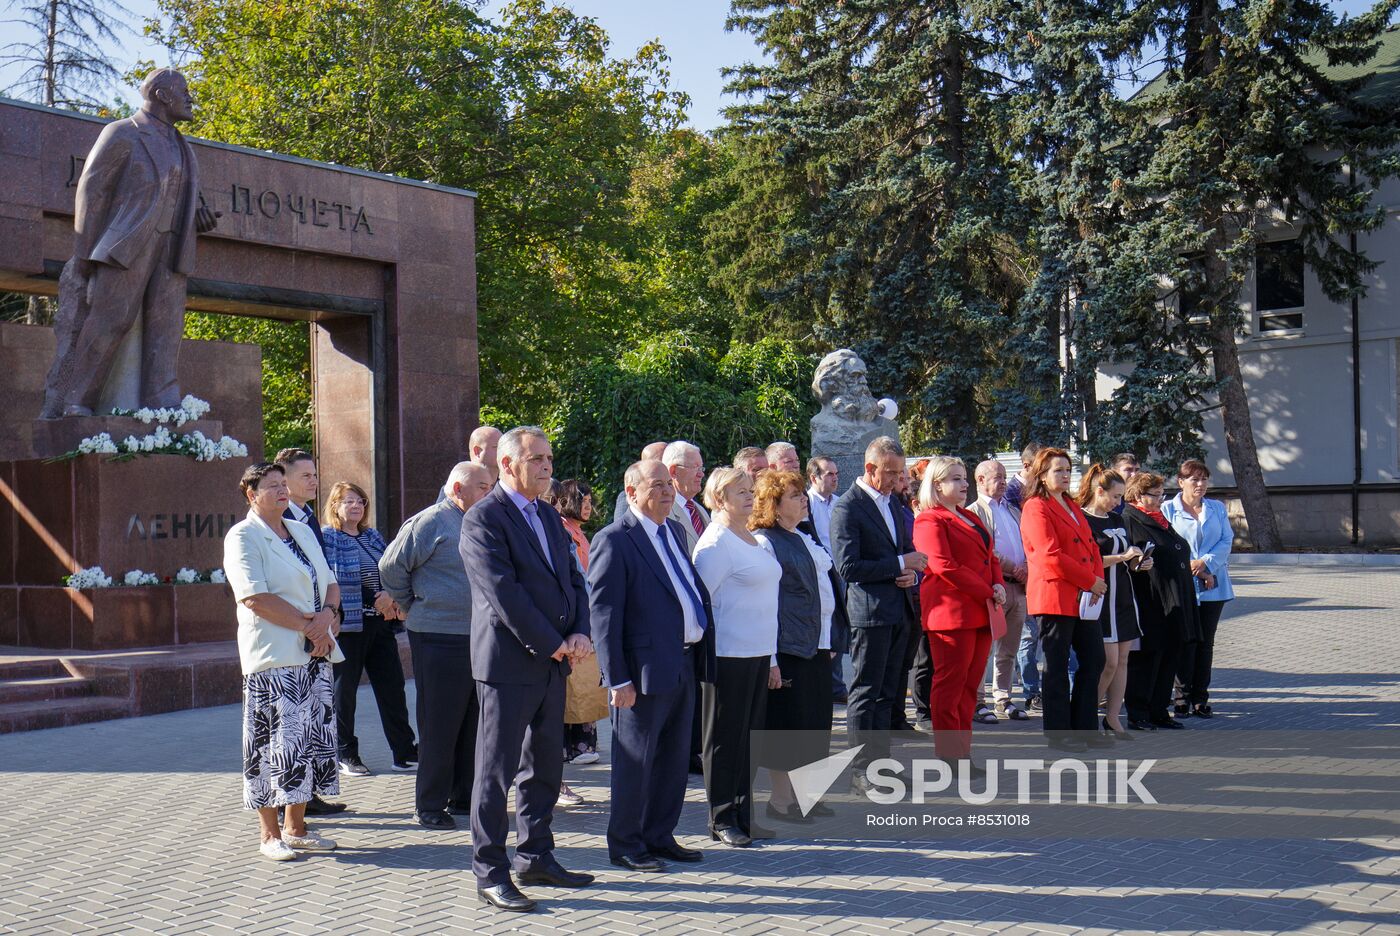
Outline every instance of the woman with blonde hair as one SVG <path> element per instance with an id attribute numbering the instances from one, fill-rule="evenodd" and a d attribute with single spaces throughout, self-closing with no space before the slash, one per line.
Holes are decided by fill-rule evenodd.
<path id="1" fill-rule="evenodd" d="M 367 672 L 391 754 L 394 771 L 412 771 L 418 762 L 418 749 L 406 708 L 405 679 L 396 636 L 404 616 L 391 596 L 382 589 L 378 564 L 388 546 L 380 533 L 368 523 L 370 505 L 364 488 L 343 480 L 333 485 L 322 510 L 322 534 L 327 560 L 341 589 L 343 618 L 340 642 L 346 659 L 333 667 L 340 774 L 353 778 L 371 775 L 361 759 L 355 729 L 356 702 L 361 676 Z"/>
<path id="2" fill-rule="evenodd" d="M 780 688 L 782 678 L 777 662 L 781 565 L 747 528 L 754 509 L 753 485 L 744 469 L 721 467 L 711 472 L 702 496 L 713 518 L 695 546 L 693 562 L 711 597 L 716 647 L 715 682 L 702 684 L 702 755 L 711 837 L 732 847 L 749 847 L 754 837 L 772 836 L 754 824 L 752 814 L 752 786 L 755 769 L 750 757 L 750 733 L 764 726 L 768 690 Z"/>
<path id="3" fill-rule="evenodd" d="M 1100 552 L 1108 589 L 1099 617 L 1105 649 L 1105 664 L 1098 686 L 1098 697 L 1107 701 L 1102 727 L 1120 741 L 1132 739 L 1120 721 L 1128 672 L 1129 654 L 1140 645 L 1141 631 L 1134 587 L 1129 570 L 1151 570 L 1152 558 L 1144 556 L 1142 549 L 1132 544 L 1119 509 L 1123 501 L 1125 482 L 1121 475 L 1096 462 L 1082 478 L 1076 500 L 1085 514 Z"/>
<path id="4" fill-rule="evenodd" d="M 991 535 L 973 513 L 965 508 L 968 485 L 966 466 L 960 459 L 934 455 L 923 474 L 919 499 L 924 508 L 914 521 L 914 547 L 929 557 L 920 587 L 921 624 L 929 642 L 933 668 L 930 704 L 936 755 L 978 775 L 982 771 L 970 762 L 972 722 L 992 639 L 991 618 L 1005 605 L 1006 593 L 1000 564 L 993 554 Z"/>

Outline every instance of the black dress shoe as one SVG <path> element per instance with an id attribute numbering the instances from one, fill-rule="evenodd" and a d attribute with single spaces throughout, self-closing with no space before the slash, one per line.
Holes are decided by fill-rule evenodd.
<path id="1" fill-rule="evenodd" d="M 437 812 L 415 813 L 416 820 L 422 827 L 440 831 L 454 830 L 458 827 L 456 821 L 445 811 Z"/>
<path id="2" fill-rule="evenodd" d="M 1176 730 L 1185 728 L 1185 726 L 1175 719 L 1169 717 L 1162 719 L 1153 719 L 1151 723 L 1159 728 Z"/>
<path id="3" fill-rule="evenodd" d="M 331 815 L 340 813 L 348 809 L 347 804 L 326 802 L 316 795 L 307 804 L 305 814 L 314 816 Z"/>
<path id="4" fill-rule="evenodd" d="M 835 811 L 824 804 L 819 802 L 813 805 L 808 811 L 808 816 L 815 818 L 828 818 L 836 815 Z"/>
<path id="5" fill-rule="evenodd" d="M 1128 741 L 1135 740 L 1128 731 L 1119 729 L 1113 729 L 1109 724 L 1105 717 L 1102 721 L 1102 728 L 1104 732 L 1112 737 L 1116 740 L 1126 740 Z"/>
<path id="6" fill-rule="evenodd" d="M 699 862 L 703 860 L 703 851 L 687 848 L 674 841 L 667 845 L 648 848 L 648 854 L 655 858 L 664 858 L 687 863 Z"/>
<path id="7" fill-rule="evenodd" d="M 797 824 L 810 824 L 815 820 L 808 816 L 803 815 L 799 806 L 795 802 L 785 809 L 776 807 L 770 802 L 765 806 L 765 812 L 768 817 L 782 821 Z"/>
<path id="8" fill-rule="evenodd" d="M 1129 719 L 1127 726 L 1130 730 L 1139 731 L 1154 731 L 1158 730 L 1156 726 L 1149 722 L 1135 720 Z"/>
<path id="9" fill-rule="evenodd" d="M 714 841 L 718 841 L 728 846 L 738 848 L 749 848 L 753 843 L 749 836 L 734 828 L 711 829 L 711 836 Z"/>
<path id="10" fill-rule="evenodd" d="M 1206 704 L 1198 704 L 1193 707 L 1191 711 L 1191 715 L 1198 718 L 1209 719 L 1213 717 L 1213 711 L 1210 705 Z"/>
<path id="11" fill-rule="evenodd" d="M 478 899 L 483 903 L 489 904 L 501 910 L 516 912 L 530 912 L 536 909 L 536 902 L 522 894 L 512 882 L 486 887 L 478 887 L 477 892 Z"/>
<path id="12" fill-rule="evenodd" d="M 592 884 L 595 879 L 592 874 L 568 871 L 556 862 L 545 865 L 539 865 L 515 874 L 516 879 L 522 884 L 534 884 L 570 888 L 580 888 Z"/>
<path id="13" fill-rule="evenodd" d="M 659 873 L 667 870 L 666 863 L 648 853 L 642 853 L 634 855 L 622 855 L 610 858 L 610 864 L 637 872 Z"/>

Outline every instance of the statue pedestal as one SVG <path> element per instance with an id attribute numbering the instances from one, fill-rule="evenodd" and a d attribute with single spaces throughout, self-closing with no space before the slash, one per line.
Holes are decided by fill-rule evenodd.
<path id="1" fill-rule="evenodd" d="M 105 415 L 86 417 L 66 417 L 59 419 L 38 419 L 33 422 L 32 443 L 34 453 L 37 458 L 53 458 L 75 451 L 82 440 L 106 432 L 118 445 L 129 436 L 140 438 L 154 433 L 158 427 L 156 423 L 147 424 L 133 417 Z M 224 435 L 222 422 L 214 420 L 189 421 L 177 428 L 172 425 L 166 425 L 172 434 L 191 434 L 198 430 L 209 438 L 216 440 Z"/>

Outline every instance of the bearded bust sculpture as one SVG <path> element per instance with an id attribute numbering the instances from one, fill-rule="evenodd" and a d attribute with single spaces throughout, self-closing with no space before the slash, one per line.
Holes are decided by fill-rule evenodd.
<path id="1" fill-rule="evenodd" d="M 812 389 L 822 409 L 810 422 L 813 455 L 827 456 L 835 460 L 840 471 L 839 483 L 843 489 L 862 474 L 864 451 L 869 442 L 879 436 L 899 437 L 898 425 L 893 419 L 883 418 L 878 402 L 869 389 L 865 362 L 850 349 L 839 349 L 825 356 L 816 368 Z"/>

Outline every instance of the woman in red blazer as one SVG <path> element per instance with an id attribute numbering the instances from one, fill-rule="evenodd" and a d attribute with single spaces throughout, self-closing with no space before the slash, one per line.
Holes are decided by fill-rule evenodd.
<path id="1" fill-rule="evenodd" d="M 1023 491 L 1021 531 L 1027 559 L 1027 613 L 1040 617 L 1044 673 L 1042 677 L 1043 727 L 1051 746 L 1080 753 L 1088 746 L 1109 746 L 1114 742 L 1098 731 L 1097 686 L 1105 661 L 1100 622 L 1080 619 L 1080 596 L 1083 591 L 1101 597 L 1106 591 L 1102 561 L 1093 533 L 1078 505 L 1068 497 L 1072 467 L 1066 451 L 1048 448 L 1040 450 L 1030 468 L 1031 479 Z M 1071 697 L 1068 663 L 1071 647 L 1079 661 Z M 1093 732 L 1087 737 L 1069 732 Z"/>
<path id="2" fill-rule="evenodd" d="M 962 761 L 970 757 L 972 720 L 990 649 L 989 601 L 1003 607 L 1006 599 L 1002 571 L 992 552 L 992 538 L 973 513 L 965 509 L 968 487 L 966 467 L 959 459 L 938 455 L 929 460 L 921 485 L 920 500 L 925 509 L 914 519 L 914 547 L 929 558 L 919 590 L 923 630 L 927 632 L 934 669 L 930 704 L 937 756 L 952 761 Z M 974 774 L 982 772 L 974 764 L 967 767 Z"/>

